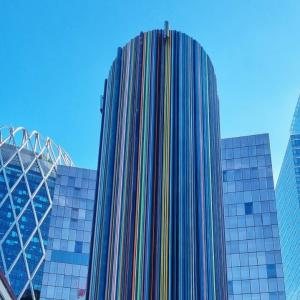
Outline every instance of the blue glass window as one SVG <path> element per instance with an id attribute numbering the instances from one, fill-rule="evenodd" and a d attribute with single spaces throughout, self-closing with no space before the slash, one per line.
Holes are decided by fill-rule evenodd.
<path id="1" fill-rule="evenodd" d="M 20 152 L 20 155 L 23 166 L 25 170 L 26 170 L 29 165 L 31 164 L 34 158 L 33 152 L 25 148 L 22 148 Z"/>
<path id="2" fill-rule="evenodd" d="M 78 224 L 78 220 L 74 218 L 71 218 L 70 224 L 70 228 L 76 230 L 77 230 Z"/>
<path id="3" fill-rule="evenodd" d="M 234 180 L 237 180 L 235 181 L 240 180 L 242 179 L 242 170 L 241 169 L 237 169 L 236 171 L 235 169 Z"/>
<path id="4" fill-rule="evenodd" d="M 12 196 L 13 202 L 15 207 L 16 215 L 20 215 L 19 214 L 25 205 L 28 201 L 29 197 L 29 194 L 26 185 L 24 177 L 23 177 L 15 188 L 13 192 L 12 191 Z"/>
<path id="5" fill-rule="evenodd" d="M 8 182 L 9 186 L 12 187 L 16 182 L 22 174 L 22 170 L 20 164 L 20 160 L 19 162 L 18 156 L 15 156 L 13 160 L 7 165 L 5 169 L 6 175 Z"/>
<path id="6" fill-rule="evenodd" d="M 82 253 L 83 242 L 77 241 L 75 241 L 75 252 L 78 253 Z"/>
<path id="7" fill-rule="evenodd" d="M 232 281 L 228 281 L 228 293 L 229 295 L 233 295 L 233 285 Z"/>
<path id="8" fill-rule="evenodd" d="M 41 234 L 42 236 L 44 246 L 46 247 L 47 245 L 48 236 L 50 224 L 50 216 L 51 212 L 49 212 L 43 222 L 40 227 Z"/>
<path id="9" fill-rule="evenodd" d="M 274 264 L 268 264 L 267 267 L 267 274 L 268 278 L 276 278 L 277 276 L 276 269 L 276 265 Z"/>
<path id="10" fill-rule="evenodd" d="M 2 201 L 7 193 L 7 188 L 4 178 L 2 170 L 0 173 L 0 205 Z"/>
<path id="11" fill-rule="evenodd" d="M 57 262 L 64 263 L 82 265 L 86 265 L 87 267 L 89 260 L 89 255 L 87 254 L 85 254 L 70 252 L 58 250 L 52 250 L 52 253 L 51 258 L 53 262 Z"/>
<path id="12" fill-rule="evenodd" d="M 228 171 L 224 171 L 223 174 L 223 180 L 224 182 L 233 181 L 234 179 L 234 170 L 230 170 Z"/>
<path id="13" fill-rule="evenodd" d="M 26 253 L 26 257 L 28 262 L 30 273 L 32 274 L 40 261 L 43 255 L 42 249 L 38 233 L 36 233 L 28 245 L 25 251 Z"/>
<path id="14" fill-rule="evenodd" d="M 296 139 L 295 138 L 297 137 L 292 137 L 292 146 L 295 146 L 293 147 L 297 146 L 296 147 L 299 146 L 300 146 L 300 140 Z"/>
<path id="15" fill-rule="evenodd" d="M 300 156 L 300 149 L 298 148 L 293 148 L 293 154 L 297 156 Z"/>
<path id="16" fill-rule="evenodd" d="M 242 175 L 244 180 L 250 179 L 251 175 L 250 169 L 249 168 L 240 169 L 242 170 Z"/>
<path id="17" fill-rule="evenodd" d="M 0 218 L 1 222 L 0 229 L 0 238 L 1 240 L 13 222 L 13 215 L 12 208 L 8 197 L 5 202 L 0 209 Z"/>
<path id="18" fill-rule="evenodd" d="M 32 206 L 30 202 L 26 209 L 22 216 L 21 216 L 19 220 L 20 230 L 22 237 L 23 243 L 26 243 L 29 237 L 32 233 L 36 226 L 36 222 L 35 221 Z"/>
<path id="19" fill-rule="evenodd" d="M 249 215 L 253 213 L 253 203 L 251 202 L 246 203 L 244 204 L 245 208 L 245 215 Z"/>
<path id="20" fill-rule="evenodd" d="M 14 226 L 7 237 L 2 246 L 6 264 L 7 268 L 11 268 L 10 267 L 17 256 L 21 250 L 19 239 L 16 228 L 16 226 Z"/>
<path id="21" fill-rule="evenodd" d="M 9 276 L 10 278 L 11 286 L 13 289 L 16 295 L 19 296 L 19 295 L 23 289 L 28 279 L 27 274 L 25 267 L 25 263 L 24 260 L 23 255 L 21 255 L 18 260 L 16 264 L 11 272 Z"/>
<path id="22" fill-rule="evenodd" d="M 259 176 L 258 172 L 258 168 L 256 167 L 254 167 L 250 169 L 251 178 L 258 178 Z"/>
<path id="23" fill-rule="evenodd" d="M 44 262 L 43 262 L 36 273 L 32 281 L 34 292 L 35 296 L 37 300 L 40 299 L 40 293 L 42 284 L 43 270 L 44 266 Z"/>
<path id="24" fill-rule="evenodd" d="M 43 217 L 46 211 L 50 205 L 50 200 L 49 202 L 47 191 L 45 185 L 43 184 L 35 196 L 33 200 L 33 202 L 38 219 L 39 220 Z"/>
<path id="25" fill-rule="evenodd" d="M 51 198 L 52 196 L 53 198 L 55 185 L 56 176 L 56 172 L 53 170 L 51 174 L 48 178 L 47 180 L 47 184 Z"/>
<path id="26" fill-rule="evenodd" d="M 2 157 L 3 163 L 3 164 L 7 163 L 8 160 L 11 159 L 14 154 L 15 154 L 16 150 L 15 146 L 8 144 L 2 144 L 0 149 Z"/>
<path id="27" fill-rule="evenodd" d="M 73 187 L 75 184 L 75 177 L 68 177 L 68 186 L 69 186 Z"/>
<path id="28" fill-rule="evenodd" d="M 72 219 L 77 220 L 79 215 L 79 209 L 77 208 L 72 208 L 71 213 L 71 218 L 74 218 Z"/>
<path id="29" fill-rule="evenodd" d="M 37 188 L 41 182 L 42 181 L 42 177 L 40 169 L 36 161 L 35 161 L 33 165 L 31 167 L 27 174 L 27 177 L 31 193 L 35 193 L 34 192 Z"/>

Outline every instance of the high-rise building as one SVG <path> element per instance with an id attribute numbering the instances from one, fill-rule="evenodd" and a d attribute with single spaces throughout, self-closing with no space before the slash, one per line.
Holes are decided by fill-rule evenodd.
<path id="1" fill-rule="evenodd" d="M 285 289 L 277 217 L 269 139 L 268 134 L 260 134 L 250 136 L 222 139 L 223 196 L 224 202 L 226 249 L 229 299 L 236 300 L 248 299 L 267 300 L 274 300 L 285 299 Z"/>
<path id="2" fill-rule="evenodd" d="M 86 299 L 86 288 L 92 227 L 92 223 L 94 208 L 95 191 L 96 181 L 96 172 L 91 170 L 73 167 L 62 166 L 58 166 L 57 170 L 52 209 L 50 217 L 50 224 L 46 254 L 41 292 L 41 300 L 78 299 L 82 300 Z"/>
<path id="3" fill-rule="evenodd" d="M 299 98 L 294 115 L 292 123 L 287 147 L 276 187 L 276 197 L 278 213 L 278 219 L 280 238 L 282 250 L 283 265 L 287 298 L 296 300 L 300 299 L 300 98 Z"/>
<path id="4" fill-rule="evenodd" d="M 95 230 L 93 234 L 93 248 L 91 264 L 89 299 L 227 299 L 227 290 L 220 154 L 219 109 L 216 82 L 213 66 L 208 56 L 198 42 L 183 33 L 169 30 L 166 25 L 165 30 L 156 30 L 144 33 L 131 40 L 125 47 L 118 49 L 117 57 L 113 63 L 105 86 L 102 107 L 102 120 L 96 197 Z"/>
<path id="5" fill-rule="evenodd" d="M 71 166 L 72 162 L 68 155 L 50 139 L 42 139 L 37 131 L 29 132 L 23 128 L 16 129 L 1 127 L 0 132 L 0 269 L 5 275 L 18 299 L 39 299 L 42 279 L 42 273 L 49 226 L 49 213 L 52 205 L 57 165 L 62 164 Z"/>

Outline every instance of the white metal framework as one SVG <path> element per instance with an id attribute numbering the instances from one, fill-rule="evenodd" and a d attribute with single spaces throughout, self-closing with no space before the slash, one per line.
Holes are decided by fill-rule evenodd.
<path id="1" fill-rule="evenodd" d="M 47 182 L 50 177 L 54 179 L 57 165 L 63 165 L 72 166 L 74 165 L 70 157 L 61 147 L 57 145 L 48 137 L 43 139 L 40 134 L 36 131 L 29 132 L 23 127 L 14 128 L 5 126 L 0 128 L 0 174 L 3 186 L 5 187 L 5 193 L 0 202 L 0 210 L 4 208 L 4 204 L 8 205 L 12 208 L 13 220 L 9 227 L 3 236 L 0 241 L 0 258 L 3 263 L 4 272 L 9 282 L 10 280 L 10 275 L 20 257 L 23 256 L 25 264 L 28 280 L 18 297 L 19 300 L 26 290 L 30 290 L 32 295 L 32 299 L 36 299 L 34 293 L 33 280 L 36 274 L 43 263 L 45 256 L 45 251 L 41 227 L 49 213 L 52 206 L 52 200 L 53 194 L 51 195 Z M 17 255 L 11 265 L 7 269 L 5 261 L 6 260 L 3 249 L 4 244 L 11 231 L 15 228 L 18 234 L 19 243 L 21 250 Z M 27 261 L 26 252 L 27 247 L 37 233 L 43 255 L 32 273 L 29 268 L 29 262 Z M 27 241 L 24 244 L 21 237 L 20 222 L 19 222 L 28 207 L 32 210 L 34 217 L 34 228 Z M 13 193 L 22 179 L 26 184 L 28 199 L 24 205 L 20 212 L 16 213 L 16 208 L 13 199 Z M 49 202 L 45 212 L 39 219 L 35 207 L 35 197 L 39 192 L 42 187 L 46 189 Z M 17 160 L 22 174 L 13 182 L 8 180 L 9 172 L 9 167 Z M 28 173 L 34 169 L 40 175 L 41 181 L 33 192 L 30 187 L 30 179 Z M 5 221 L 0 219 L 0 227 L 3 221 Z M 24 160 L 24 152 L 26 155 L 26 160 Z"/>

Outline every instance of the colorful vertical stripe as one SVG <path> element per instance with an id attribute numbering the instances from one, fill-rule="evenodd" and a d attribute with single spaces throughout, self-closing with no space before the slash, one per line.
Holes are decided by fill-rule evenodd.
<path id="1" fill-rule="evenodd" d="M 156 30 L 146 33 L 142 33 L 119 50 L 106 82 L 102 106 L 102 124 L 99 154 L 97 199 L 89 284 L 89 299 L 227 299 L 226 271 L 220 162 L 219 106 L 214 71 L 210 60 L 202 48 L 195 40 L 180 32 L 165 30 Z"/>

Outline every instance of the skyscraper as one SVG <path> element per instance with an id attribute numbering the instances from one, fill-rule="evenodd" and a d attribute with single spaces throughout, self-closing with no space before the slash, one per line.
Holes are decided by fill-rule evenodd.
<path id="1" fill-rule="evenodd" d="M 50 224 L 42 284 L 41 293 L 41 300 L 70 300 L 77 299 L 82 300 L 86 299 L 86 288 L 91 237 L 95 195 L 96 175 L 96 171 L 74 167 L 62 166 L 58 166 L 57 170 L 52 209 L 50 216 Z"/>
<path id="2" fill-rule="evenodd" d="M 93 236 L 93 250 L 91 261 L 89 299 L 227 299 L 225 248 L 223 221 L 222 187 L 220 155 L 219 108 L 215 75 L 211 61 L 201 46 L 194 40 L 185 34 L 175 31 L 170 31 L 166 26 L 165 30 L 156 30 L 144 33 L 131 40 L 125 47 L 118 49 L 117 57 L 113 63 L 105 86 L 102 107 L 102 121 L 96 196 L 95 230 Z"/>
<path id="3" fill-rule="evenodd" d="M 234 138 L 222 139 L 223 193 L 226 234 L 225 232 L 227 258 L 229 299 L 235 300 L 244 299 L 273 300 L 285 299 L 285 292 L 277 218 L 269 139 L 268 134 L 261 134 Z"/>
<path id="4" fill-rule="evenodd" d="M 0 132 L 0 269 L 5 275 L 18 299 L 39 299 L 42 277 L 42 273 L 49 226 L 49 213 L 51 209 L 57 165 L 62 164 L 70 166 L 72 162 L 68 155 L 50 139 L 42 139 L 37 131 L 29 132 L 23 128 L 16 129 L 1 127 Z"/>
<path id="5" fill-rule="evenodd" d="M 294 115 L 292 123 L 287 147 L 276 187 L 276 197 L 278 213 L 278 220 L 280 237 L 282 250 L 283 266 L 285 278 L 286 293 L 288 299 L 300 299 L 300 98 L 299 98 Z"/>

